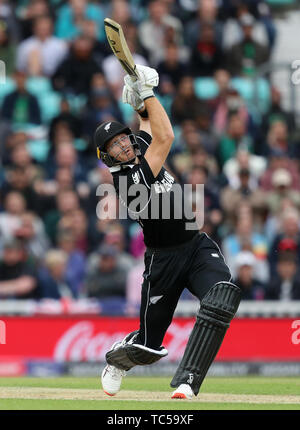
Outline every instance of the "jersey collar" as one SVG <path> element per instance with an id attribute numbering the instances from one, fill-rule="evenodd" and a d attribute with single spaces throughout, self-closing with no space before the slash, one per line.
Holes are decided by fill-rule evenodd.
<path id="1" fill-rule="evenodd" d="M 113 173 L 117 172 L 121 170 L 129 167 L 132 168 L 136 165 L 134 164 L 124 164 L 126 165 L 122 165 L 114 166 L 109 168 L 110 172 Z"/>

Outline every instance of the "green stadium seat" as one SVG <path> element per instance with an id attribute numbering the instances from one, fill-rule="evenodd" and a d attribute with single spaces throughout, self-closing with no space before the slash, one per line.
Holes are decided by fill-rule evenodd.
<path id="1" fill-rule="evenodd" d="M 254 92 L 254 88 L 253 81 L 250 79 L 237 77 L 232 79 L 231 82 L 232 87 L 238 91 L 242 98 L 246 101 L 251 101 L 253 97 Z"/>
<path id="2" fill-rule="evenodd" d="M 213 78 L 207 77 L 198 77 L 200 78 L 195 78 L 194 82 L 195 92 L 197 96 L 198 97 L 202 99 L 206 99 L 206 100 L 215 98 L 218 94 L 219 90 L 216 82 Z"/>
<path id="3" fill-rule="evenodd" d="M 28 145 L 28 150 L 33 159 L 37 161 L 38 162 L 42 162 L 46 161 L 50 146 L 48 141 L 43 139 L 39 139 L 41 140 L 32 140 L 28 142 L 27 147 Z"/>
<path id="4" fill-rule="evenodd" d="M 52 89 L 51 84 L 49 79 L 44 77 L 29 77 L 26 82 L 26 87 L 29 92 L 39 98 L 45 94 L 46 94 L 52 91 Z"/>
<path id="5" fill-rule="evenodd" d="M 291 5 L 296 4 L 297 0 L 267 0 L 266 3 L 267 3 L 271 6 L 287 6 Z"/>
<path id="6" fill-rule="evenodd" d="M 133 108 L 128 104 L 123 103 L 122 100 L 119 100 L 118 105 L 120 110 L 121 110 L 124 120 L 125 123 L 130 123 L 134 120 L 135 112 Z"/>
<path id="7" fill-rule="evenodd" d="M 231 82 L 232 87 L 236 89 L 247 104 L 257 104 L 256 109 L 257 107 L 259 111 L 264 113 L 268 109 L 270 102 L 270 86 L 268 81 L 264 78 L 259 78 L 255 81 L 247 78 L 242 78 L 238 77 L 232 79 Z"/>
<path id="8" fill-rule="evenodd" d="M 61 96 L 57 93 L 53 91 L 53 92 L 46 93 L 40 97 L 38 98 L 41 111 L 42 121 L 46 123 L 49 123 L 53 118 L 59 114 L 60 110 L 60 108 Z"/>

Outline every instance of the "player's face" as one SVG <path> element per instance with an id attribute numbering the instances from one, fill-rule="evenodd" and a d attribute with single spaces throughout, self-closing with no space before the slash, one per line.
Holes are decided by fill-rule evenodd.
<path id="1" fill-rule="evenodd" d="M 131 160 L 136 157 L 132 146 L 131 141 L 128 135 L 124 133 L 117 135 L 111 139 L 108 143 L 106 147 L 106 150 L 109 155 L 113 157 L 117 160 L 122 162 Z"/>

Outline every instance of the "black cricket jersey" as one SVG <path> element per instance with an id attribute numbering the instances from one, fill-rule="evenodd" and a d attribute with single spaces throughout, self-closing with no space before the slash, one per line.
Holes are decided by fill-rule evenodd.
<path id="1" fill-rule="evenodd" d="M 148 163 L 144 155 L 152 139 L 150 135 L 144 131 L 140 131 L 135 135 L 141 150 L 140 163 L 127 166 L 121 168 L 117 166 L 110 169 L 113 176 L 114 185 L 119 199 L 122 205 L 127 207 L 127 213 L 131 218 L 136 220 L 141 226 L 143 230 L 145 245 L 149 248 L 164 248 L 173 247 L 189 241 L 198 233 L 195 217 L 189 204 L 185 198 L 186 196 L 181 185 L 177 183 L 171 174 L 163 167 L 155 178 Z"/>

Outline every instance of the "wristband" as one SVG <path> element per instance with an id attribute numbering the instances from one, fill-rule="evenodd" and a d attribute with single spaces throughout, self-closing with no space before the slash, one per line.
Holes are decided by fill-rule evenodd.
<path id="1" fill-rule="evenodd" d="M 152 98 L 156 96 L 153 94 L 151 95 L 150 95 L 146 97 L 143 99 L 144 101 L 150 98 Z"/>
<path id="2" fill-rule="evenodd" d="M 143 118 L 149 118 L 148 112 L 146 108 L 141 112 L 138 112 L 139 115 Z"/>

